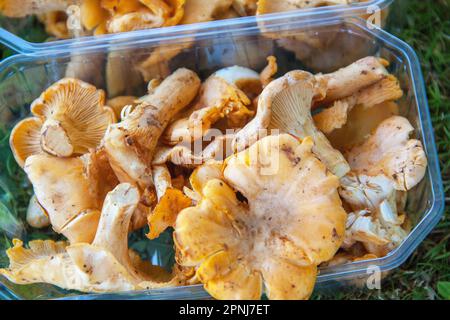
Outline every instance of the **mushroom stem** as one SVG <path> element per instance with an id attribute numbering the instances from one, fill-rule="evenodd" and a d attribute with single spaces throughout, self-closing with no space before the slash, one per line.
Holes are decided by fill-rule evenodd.
<path id="1" fill-rule="evenodd" d="M 388 76 L 388 72 L 384 65 L 384 60 L 375 57 L 369 56 L 353 63 L 332 73 L 326 74 L 320 74 L 315 76 L 316 80 L 321 81 L 325 80 L 327 84 L 326 96 L 324 100 L 318 101 L 317 105 L 325 105 L 333 101 L 341 99 L 349 96 L 356 92 L 377 82 Z"/>
<path id="2" fill-rule="evenodd" d="M 333 148 L 324 134 L 315 127 L 311 114 L 311 109 L 314 93 L 314 82 L 312 76 L 305 72 L 294 71 L 287 74 L 287 78 L 282 80 L 286 84 L 282 84 L 283 88 L 273 100 L 272 105 L 272 113 L 271 127 L 278 128 L 284 130 L 298 137 L 303 138 L 309 136 L 313 138 L 314 142 L 313 151 L 332 173 L 341 178 L 350 171 L 350 167 L 342 154 Z"/>
<path id="3" fill-rule="evenodd" d="M 237 133 L 233 142 L 233 147 L 240 150 L 244 147 L 252 144 L 259 139 L 260 129 L 269 128 L 278 130 L 292 134 L 300 138 L 312 137 L 314 141 L 313 151 L 332 173 L 341 178 L 350 171 L 350 167 L 342 154 L 338 151 L 334 149 L 323 133 L 316 128 L 313 121 L 311 113 L 311 108 L 316 91 L 316 87 L 317 83 L 312 75 L 306 72 L 297 70 L 288 73 L 284 76 L 271 82 L 263 91 L 258 100 L 258 109 L 256 117 Z"/>
<path id="4" fill-rule="evenodd" d="M 139 193 L 137 189 L 126 183 L 118 185 L 118 186 L 106 196 L 101 215 L 96 235 L 93 242 L 94 246 L 101 247 L 112 253 L 119 262 L 123 265 L 128 265 L 130 261 L 122 261 L 129 258 L 128 251 L 128 231 L 131 218 L 139 202 Z"/>
<path id="5" fill-rule="evenodd" d="M 153 94 L 145 97 L 145 101 L 134 109 L 121 123 L 111 126 L 104 139 L 104 145 L 112 166 L 121 181 L 136 183 L 143 189 L 153 185 L 149 166 L 151 162 L 155 148 L 162 133 L 171 119 L 194 99 L 200 86 L 200 80 L 195 73 L 187 69 L 181 68 L 165 79 L 155 90 Z M 133 165 L 130 165 L 130 158 L 133 159 Z"/>
<path id="6" fill-rule="evenodd" d="M 50 154 L 59 157 L 68 157 L 72 155 L 74 151 L 73 145 L 72 145 L 69 137 L 66 131 L 62 126 L 60 122 L 52 119 L 48 119 L 44 124 L 42 128 L 41 145 L 43 150 L 44 150 Z"/>
<path id="7" fill-rule="evenodd" d="M 30 200 L 29 205 L 27 209 L 26 220 L 29 225 L 34 228 L 44 228 L 49 226 L 50 225 L 50 221 L 48 215 L 45 211 L 43 207 L 41 206 L 37 200 L 35 195 L 33 195 Z"/>
<path id="8" fill-rule="evenodd" d="M 165 164 L 161 164 L 163 165 L 154 165 L 152 170 L 158 201 L 162 200 L 161 199 L 169 188 L 172 188 L 171 180 L 171 176 L 169 170 Z"/>

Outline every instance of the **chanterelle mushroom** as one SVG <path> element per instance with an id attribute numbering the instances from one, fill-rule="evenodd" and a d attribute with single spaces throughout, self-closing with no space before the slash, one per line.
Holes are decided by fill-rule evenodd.
<path id="1" fill-rule="evenodd" d="M 329 170 L 339 177 L 344 176 L 350 169 L 345 159 L 341 153 L 333 148 L 323 133 L 318 130 L 315 126 L 311 114 L 311 108 L 314 97 L 321 90 L 313 75 L 303 71 L 291 71 L 284 76 L 278 79 L 273 81 L 265 87 L 258 100 L 258 109 L 255 118 L 251 121 L 240 131 L 236 135 L 234 146 L 238 151 L 257 140 L 261 133 L 261 129 L 271 128 L 276 129 L 293 134 L 300 138 L 311 136 L 314 141 L 313 151 L 326 165 Z"/>
<path id="2" fill-rule="evenodd" d="M 113 109 L 115 113 L 117 119 L 121 119 L 122 111 L 126 106 L 135 106 L 139 103 L 137 103 L 138 98 L 133 96 L 117 96 L 117 97 L 110 99 L 107 101 L 107 105 Z"/>
<path id="3" fill-rule="evenodd" d="M 279 46 L 289 51 L 293 52 L 298 60 L 302 61 L 303 64 L 310 65 L 310 60 L 320 57 L 321 63 L 313 63 L 313 65 L 318 65 L 321 67 L 311 68 L 323 70 L 327 67 L 327 54 L 329 54 L 329 45 L 336 36 L 338 32 L 317 32 L 312 28 L 299 32 L 285 31 L 279 30 L 275 31 L 265 30 L 265 21 L 258 21 L 260 28 L 264 30 L 264 36 L 272 38 Z M 292 11 L 296 10 L 312 8 L 320 6 L 349 4 L 355 0 L 331 0 L 327 1 L 321 0 L 257 0 L 257 15 Z M 334 53 L 332 60 L 337 61 Z"/>
<path id="4" fill-rule="evenodd" d="M 125 1 L 111 0 L 107 1 L 102 1 L 109 4 L 103 6 L 110 10 L 111 16 L 106 25 L 108 32 L 113 33 L 167 26 L 172 26 L 178 24 L 183 17 L 184 11 L 185 0 L 131 0 L 127 0 L 125 5 L 120 5 Z"/>
<path id="5" fill-rule="evenodd" d="M 346 123 L 341 128 L 333 130 L 331 133 L 327 134 L 327 138 L 334 147 L 342 152 L 349 150 L 353 147 L 364 142 L 368 136 L 372 133 L 380 123 L 386 119 L 399 114 L 399 105 L 396 103 L 391 101 L 389 102 L 385 102 L 372 108 L 366 108 L 362 105 L 358 105 L 351 109 L 349 113 L 345 115 L 345 119 Z M 338 121 L 332 121 L 333 125 Z M 320 124 L 316 125 L 320 128 Z"/>
<path id="6" fill-rule="evenodd" d="M 185 209 L 178 215 L 175 227 L 174 240 L 179 251 L 178 262 L 183 266 L 198 266 L 197 276 L 211 295 L 221 299 L 259 299 L 263 289 L 270 299 L 307 299 L 314 288 L 317 265 L 332 258 L 341 244 L 344 235 L 346 215 L 337 192 L 339 182 L 311 152 L 313 141 L 307 137 L 302 143 L 288 134 L 265 137 L 246 150 L 228 159 L 224 172 L 224 180 L 217 179 L 209 180 L 202 190 L 201 199 L 197 206 Z"/>
<path id="7" fill-rule="evenodd" d="M 350 206 L 354 211 L 367 210 L 375 211 L 383 201 L 389 198 L 391 194 L 395 192 L 395 189 L 392 180 L 383 175 L 374 176 L 360 175 L 351 172 L 341 179 L 341 187 L 339 191 L 341 196 Z"/>
<path id="8" fill-rule="evenodd" d="M 386 101 L 393 101 L 401 98 L 403 94 L 398 81 L 394 76 L 390 75 L 376 83 L 355 93 L 348 97 L 334 102 L 332 106 L 322 111 L 318 114 L 314 116 L 314 122 L 319 129 L 326 134 L 330 134 L 333 130 L 338 129 L 347 123 L 347 118 L 349 113 L 355 106 L 360 105 L 367 109 L 377 106 Z"/>
<path id="9" fill-rule="evenodd" d="M 405 215 L 399 215 L 396 200 L 397 193 L 392 188 L 390 193 L 374 208 L 367 210 L 360 210 L 349 214 L 347 222 L 345 239 L 343 243 L 343 247 L 348 248 L 357 242 L 361 242 L 369 253 L 375 254 L 380 257 L 385 255 L 401 243 L 407 237 L 407 232 L 402 226 L 405 219 Z M 380 186 L 373 184 L 370 188 L 381 189 Z"/>
<path id="10" fill-rule="evenodd" d="M 62 11 L 51 11 L 38 16 L 39 21 L 44 24 L 46 32 L 51 35 L 59 39 L 65 39 L 69 38 L 71 34 L 69 29 L 67 25 L 67 16 L 66 12 Z"/>
<path id="11" fill-rule="evenodd" d="M 251 102 L 244 92 L 237 87 L 233 82 L 238 83 L 238 79 L 234 79 L 230 71 L 221 71 L 218 76 L 214 75 L 210 76 L 202 85 L 199 97 L 194 106 L 191 114 L 186 118 L 182 118 L 176 121 L 169 126 L 164 135 L 165 142 L 172 145 L 181 142 L 188 142 L 199 139 L 207 134 L 208 129 L 220 119 L 225 117 L 230 122 L 246 122 L 254 113 L 247 108 Z"/>
<path id="12" fill-rule="evenodd" d="M 8 269 L 0 269 L 0 273 L 15 283 L 24 284 L 43 282 L 53 284 L 66 289 L 71 289 L 86 292 L 103 292 L 126 291 L 177 284 L 178 280 L 173 278 L 160 268 L 141 261 L 139 257 L 128 249 L 128 230 L 131 217 L 139 202 L 139 193 L 137 189 L 128 184 L 121 184 L 106 196 L 98 228 L 93 244 L 81 243 L 69 245 L 63 242 L 45 241 L 39 240 L 29 242 L 29 249 L 24 249 L 22 241 L 14 240 L 14 247 L 6 251 L 11 261 Z"/>
<path id="13" fill-rule="evenodd" d="M 258 0 L 234 0 L 233 3 L 233 7 L 240 16 L 251 16 L 256 14 L 257 4 Z"/>
<path id="14" fill-rule="evenodd" d="M 406 118 L 398 116 L 394 116 L 385 120 L 380 124 L 372 135 L 362 144 L 351 149 L 346 156 L 353 172 L 370 176 L 376 176 L 383 173 L 387 178 L 392 180 L 397 190 L 406 191 L 411 189 L 419 183 L 424 177 L 427 165 L 427 159 L 421 143 L 419 140 L 408 138 L 414 129 Z"/>
<path id="15" fill-rule="evenodd" d="M 116 179 L 112 172 L 106 159 L 97 153 L 93 152 L 80 157 L 70 158 L 59 158 L 44 154 L 30 156 L 26 161 L 24 169 L 33 186 L 38 201 L 48 214 L 50 221 L 55 232 L 64 234 L 71 243 L 82 242 L 91 242 L 96 230 L 104 197 L 117 183 Z"/>
<path id="16" fill-rule="evenodd" d="M 71 5 L 79 5 L 83 0 L 0 0 L 0 10 L 1 14 L 10 17 L 24 17 L 28 15 L 48 13 L 54 11 L 65 11 Z"/>
<path id="17" fill-rule="evenodd" d="M 364 88 L 370 86 L 388 76 L 389 74 L 385 67 L 388 63 L 385 60 L 370 56 L 361 59 L 349 65 L 329 74 L 319 74 L 315 76 L 318 81 L 324 81 L 327 83 L 326 94 L 325 98 L 316 102 L 319 104 L 325 104 L 350 96 L 355 93 Z"/>
<path id="18" fill-rule="evenodd" d="M 10 136 L 10 146 L 13 153 L 15 159 L 19 166 L 23 167 L 26 159 L 30 156 L 35 154 L 39 154 L 43 152 L 41 145 L 41 131 L 43 123 L 41 119 L 36 117 L 31 117 L 23 120 L 18 123 L 13 129 Z"/>
<path id="19" fill-rule="evenodd" d="M 42 228 L 46 227 L 50 225 L 50 223 L 48 215 L 42 207 L 37 200 L 35 195 L 33 195 L 30 200 L 29 203 L 27 210 L 26 220 L 29 225 L 34 228 Z"/>
<path id="20" fill-rule="evenodd" d="M 239 66 L 233 66 L 218 70 L 212 75 L 223 79 L 227 82 L 234 85 L 244 92 L 248 96 L 256 96 L 260 94 L 262 87 L 260 76 L 257 72 L 251 69 L 245 67 Z"/>
<path id="21" fill-rule="evenodd" d="M 409 190 L 418 184 L 424 176 L 427 164 L 427 160 L 420 141 L 408 138 L 413 128 L 405 117 L 393 116 L 383 121 L 365 142 L 351 149 L 347 156 L 352 172 L 341 179 L 341 185 L 340 194 L 356 213 L 349 215 L 345 244 L 347 248 L 357 241 L 364 243 L 367 251 L 378 256 L 384 256 L 403 241 L 407 233 L 402 227 L 404 216 L 399 216 L 403 201 L 401 192 Z"/>
<path id="22" fill-rule="evenodd" d="M 177 216 L 180 211 L 185 208 L 191 206 L 192 202 L 188 197 L 184 195 L 182 191 L 172 187 L 170 172 L 165 165 L 153 166 L 153 178 L 158 198 L 158 202 L 152 212 L 148 217 L 148 223 L 150 232 L 147 235 L 148 238 L 153 239 L 157 238 L 163 231 L 169 227 L 174 225 Z"/>
<path id="23" fill-rule="evenodd" d="M 81 11 L 81 15 L 83 26 L 89 30 L 95 29 L 94 34 L 98 34 L 123 32 L 151 28 L 176 25 L 183 18 L 185 0 L 129 0 L 125 1 L 119 0 L 86 0 L 82 2 Z"/>
<path id="24" fill-rule="evenodd" d="M 230 8 L 232 6 L 233 0 L 187 0 L 184 9 L 184 14 L 183 18 L 180 22 L 180 24 L 188 24 L 202 22 L 210 21 L 214 20 L 217 15 L 219 15 Z"/>
<path id="25" fill-rule="evenodd" d="M 273 77 L 278 71 L 278 67 L 275 56 L 270 56 L 266 58 L 268 63 L 267 65 L 260 74 L 260 80 L 263 87 L 263 88 L 267 86 L 273 79 Z"/>
<path id="26" fill-rule="evenodd" d="M 204 150 L 196 150 L 195 146 L 191 148 L 183 144 L 180 144 L 173 147 L 164 146 L 160 146 L 156 149 L 153 161 L 153 165 L 161 165 L 170 162 L 177 165 L 189 168 L 197 167 L 210 160 L 222 161 L 232 154 L 233 154 L 233 150 L 231 144 L 234 138 L 234 134 L 217 135 L 213 141 L 203 148 L 203 145 L 197 145 Z"/>
<path id="27" fill-rule="evenodd" d="M 348 4 L 355 1 L 353 0 L 297 0 L 283 1 L 263 0 L 259 0 L 257 4 L 257 14 L 265 14 L 270 13 L 290 11 L 300 9 L 331 5 Z"/>
<path id="28" fill-rule="evenodd" d="M 32 103 L 31 108 L 32 114 L 39 118 L 42 123 L 40 143 L 43 150 L 50 154 L 61 157 L 84 154 L 89 150 L 98 146 L 108 126 L 115 121 L 115 116 L 112 109 L 104 105 L 105 98 L 104 92 L 85 82 L 76 79 L 66 78 L 57 82 L 51 86 L 37 99 Z M 21 122 L 18 127 L 21 128 L 29 122 Z M 34 122 L 35 128 L 38 124 L 39 120 L 29 120 Z M 12 138 L 11 143 L 18 142 L 17 138 Z M 12 149 L 16 148 L 13 144 Z"/>
<path id="29" fill-rule="evenodd" d="M 111 126 L 104 138 L 104 146 L 109 158 L 111 165 L 121 182 L 128 182 L 137 185 L 143 190 L 153 185 L 150 164 L 159 138 L 171 119 L 193 100 L 197 93 L 200 86 L 200 80 L 195 73 L 187 69 L 181 68 L 168 77 L 155 89 L 153 93 L 145 98 L 146 101 L 139 105 L 121 122 Z"/>

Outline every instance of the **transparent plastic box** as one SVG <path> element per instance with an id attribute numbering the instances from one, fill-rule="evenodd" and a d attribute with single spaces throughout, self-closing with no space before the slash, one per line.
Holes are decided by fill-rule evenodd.
<path id="1" fill-rule="evenodd" d="M 59 40 L 52 40 L 45 42 L 34 42 L 24 40 L 18 33 L 27 23 L 24 18 L 7 18 L 0 20 L 0 42 L 14 50 L 20 53 L 55 52 L 62 50 L 75 50 L 81 47 L 90 46 L 100 40 L 107 43 L 121 41 L 130 38 L 137 39 L 158 38 L 163 34 L 171 35 L 182 32 L 191 33 L 196 30 L 202 31 L 211 28 L 231 28 L 235 25 L 254 22 L 258 19 L 262 18 L 268 20 L 283 17 L 294 17 L 299 20 L 308 20 L 315 19 L 320 20 L 326 17 L 368 17 L 375 13 L 379 13 L 379 21 L 380 25 L 384 26 L 389 14 L 389 7 L 395 0 L 366 0 L 368 1 L 357 2 L 346 5 L 334 5 L 308 9 L 300 9 L 286 13 L 274 14 L 270 14 L 256 17 L 252 16 L 239 18 L 235 18 L 195 24 L 153 29 L 149 29 L 110 35 L 80 37 L 75 39 Z"/>
<path id="2" fill-rule="evenodd" d="M 368 268 L 376 266 L 382 273 L 397 268 L 408 258 L 441 218 L 444 206 L 444 196 L 438 160 L 422 74 L 417 56 L 408 45 L 386 32 L 367 24 L 365 20 L 357 18 L 339 18 L 300 20 L 294 16 L 255 22 L 244 22 L 229 28 L 211 26 L 195 33 L 181 33 L 169 39 L 163 36 L 114 43 L 96 42 L 91 47 L 75 52 L 65 51 L 39 55 L 18 55 L 0 62 L 0 118 L 4 129 L 9 129 L 18 121 L 29 113 L 29 105 L 48 86 L 65 76 L 67 67 L 73 68 L 73 62 L 78 65 L 73 69 L 93 68 L 95 75 L 92 79 L 98 86 L 106 88 L 108 72 L 98 68 L 108 63 L 129 66 L 137 59 L 145 57 L 159 49 L 158 71 L 169 69 L 169 72 L 181 67 L 186 67 L 196 71 L 203 79 L 219 68 L 234 65 L 240 65 L 260 70 L 265 66 L 267 55 L 277 56 L 280 76 L 289 70 L 302 68 L 315 72 L 327 72 L 342 67 L 368 55 L 374 55 L 382 57 L 390 62 L 389 71 L 399 79 L 405 95 L 399 102 L 399 113 L 409 119 L 415 129 L 414 136 L 422 141 L 429 162 L 426 175 L 422 182 L 408 194 L 407 212 L 413 225 L 412 231 L 402 244 L 386 257 L 320 269 L 316 289 L 321 290 L 330 286 L 356 284 L 367 277 Z M 60 289 L 50 285 L 39 284 L 23 286 L 13 284 L 0 276 L 0 288 L 3 284 L 4 298 L 15 299 L 48 299 L 53 298 L 76 299 L 201 299 L 209 297 L 200 285 L 138 292 L 107 294 L 84 294 Z M 144 257 L 167 268 L 174 259 L 170 233 L 149 242 L 144 253 Z M 300 55 L 283 47 L 286 39 L 305 39 L 318 40 L 307 54 Z M 147 83 L 124 81 L 116 94 L 143 95 Z M 26 232 L 21 234 L 20 218 L 11 218 L 11 229 L 0 231 L 0 238 L 11 238 L 16 232 L 28 241 Z M 7 162 L 4 166 L 14 172 L 14 160 L 6 147 L 2 159 Z M 26 188 L 25 184 L 18 178 L 16 188 Z M 297 44 L 303 54 L 306 48 L 300 40 Z M 164 61 L 164 57 L 173 57 L 168 64 Z M 0 259 L 3 268 L 9 262 Z"/>

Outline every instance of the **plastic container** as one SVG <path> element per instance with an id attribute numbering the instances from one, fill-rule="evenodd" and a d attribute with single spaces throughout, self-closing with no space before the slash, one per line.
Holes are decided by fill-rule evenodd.
<path id="1" fill-rule="evenodd" d="M 267 20 L 263 24 L 245 23 L 226 28 L 218 28 L 213 25 L 198 32 L 195 37 L 191 34 L 181 35 L 174 39 L 155 37 L 109 45 L 99 42 L 79 53 L 62 52 L 43 55 L 18 55 L 7 59 L 0 63 L 0 117 L 4 127 L 9 128 L 28 113 L 28 106 L 47 87 L 64 76 L 68 65 L 75 59 L 81 69 L 93 61 L 93 66 L 98 66 L 98 61 L 110 56 L 118 63 L 128 62 L 139 57 L 145 57 L 157 47 L 161 57 L 168 57 L 182 46 L 186 48 L 166 65 L 161 59 L 160 64 L 172 71 L 179 67 L 191 68 L 204 78 L 219 68 L 236 64 L 260 70 L 265 64 L 267 55 L 272 54 L 276 56 L 280 67 L 279 74 L 298 68 L 307 68 L 314 72 L 334 70 L 367 55 L 378 55 L 390 61 L 389 71 L 398 77 L 405 93 L 399 104 L 399 113 L 408 118 L 415 128 L 415 136 L 422 141 L 429 161 L 427 173 L 422 182 L 409 193 L 407 211 L 413 225 L 412 231 L 399 247 L 383 258 L 321 269 L 317 281 L 317 290 L 338 284 L 358 283 L 368 275 L 368 268 L 374 267 L 381 272 L 386 272 L 400 266 L 412 253 L 440 219 L 444 206 L 444 196 L 438 160 L 423 79 L 418 59 L 413 50 L 405 43 L 384 31 L 367 25 L 366 21 L 358 18 L 337 18 L 307 21 L 293 17 Z M 110 294 L 82 294 L 63 290 L 50 285 L 39 284 L 27 286 L 14 285 L 0 276 L 0 281 L 7 292 L 5 296 L 15 299 L 38 299 L 55 298 L 78 299 L 186 299 L 208 298 L 201 285 L 139 292 Z M 305 34 L 321 40 L 320 45 L 303 61 L 297 60 L 292 52 L 281 47 L 284 39 L 304 38 Z M 153 261 L 167 267 L 171 257 L 170 235 L 149 243 L 144 255 Z M 137 85 L 125 80 L 125 93 L 141 95 L 146 86 L 144 81 Z M 15 229 L 20 235 L 20 224 L 11 218 L 11 228 L 6 232 L 1 230 L 0 239 L 13 236 Z M 14 161 L 5 147 L 6 167 L 11 167 L 10 162 Z M 100 84 L 105 82 L 105 74 L 97 70 L 96 75 Z M 24 188 L 23 182 L 16 187 Z"/>
<path id="2" fill-rule="evenodd" d="M 89 46 L 101 39 L 104 43 L 126 40 L 130 38 L 137 39 L 158 38 L 163 34 L 170 36 L 175 36 L 181 33 L 191 33 L 197 31 L 207 30 L 211 28 L 232 28 L 236 25 L 253 22 L 257 19 L 278 19 L 283 16 L 288 17 L 293 17 L 299 20 L 306 20 L 317 19 L 318 21 L 329 17 L 369 17 L 373 15 L 372 23 L 378 23 L 383 27 L 388 15 L 388 7 L 392 4 L 393 0 L 367 0 L 367 1 L 355 3 L 348 5 L 341 5 L 327 6 L 309 9 L 302 9 L 286 13 L 278 14 L 270 14 L 257 17 L 247 17 L 230 19 L 196 24 L 154 29 L 150 29 L 119 34 L 113 34 L 96 37 L 91 36 L 74 39 L 51 41 L 43 43 L 27 41 L 17 35 L 18 31 L 27 23 L 22 19 L 10 19 L 0 20 L 0 42 L 20 53 L 25 53 L 30 54 L 36 52 L 58 52 L 62 50 L 74 50 L 78 49 L 82 46 Z M 36 37 L 43 40 L 42 36 Z"/>

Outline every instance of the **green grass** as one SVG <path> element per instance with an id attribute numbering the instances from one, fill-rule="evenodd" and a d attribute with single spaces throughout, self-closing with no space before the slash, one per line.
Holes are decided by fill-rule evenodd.
<path id="1" fill-rule="evenodd" d="M 450 66 L 450 0 L 431 1 L 409 0 L 406 13 L 406 22 L 402 31 L 394 33 L 412 46 L 419 55 L 426 84 L 430 110 L 434 126 L 446 196 L 446 202 L 445 215 L 439 224 L 408 261 L 399 269 L 392 274 L 383 284 L 381 292 L 367 293 L 367 297 L 374 297 L 384 299 L 428 299 L 449 298 L 450 264 L 450 213 L 448 192 L 450 188 Z"/>
<path id="2" fill-rule="evenodd" d="M 445 191 L 447 195 L 446 204 L 450 201 L 448 194 L 450 187 L 450 102 L 449 98 L 450 84 L 450 0 L 425 1 L 421 0 L 401 0 L 407 5 L 406 10 L 399 13 L 405 22 L 403 28 L 393 28 L 393 33 L 413 46 L 420 58 L 427 87 L 430 108 L 438 146 Z M 370 290 L 351 288 L 330 294 L 320 293 L 314 295 L 314 299 L 441 299 L 445 298 L 450 299 L 450 208 L 446 206 L 444 218 L 408 260 L 398 269 L 389 274 L 383 281 L 381 290 Z M 25 189 L 7 191 L 4 199 L 0 199 L 5 204 L 8 210 L 21 210 L 22 204 L 14 202 L 8 195 L 14 193 L 19 202 L 30 197 Z M 0 172 L 7 172 L 12 178 L 21 179 L 20 173 L 12 159 L 0 159 Z M 0 157 L 3 153 L 1 149 L 7 146 L 6 134 L 0 129 Z M 42 36 L 42 31 L 38 30 L 27 34 L 30 40 Z M 2 50 L 4 57 L 12 52 Z M 3 244 L 7 239 L 0 239 L 0 249 Z M 15 226 L 16 221 L 5 221 Z M 0 262 L 5 258 L 0 252 Z M 18 216 L 23 216 L 24 212 L 18 212 Z M 0 224 L 1 220 L 1 207 L 0 209 Z"/>
<path id="3" fill-rule="evenodd" d="M 434 127 L 446 195 L 445 217 L 414 253 L 406 263 L 383 280 L 381 290 L 350 289 L 338 294 L 317 294 L 314 298 L 323 299 L 433 299 L 450 298 L 450 209 L 448 205 L 450 201 L 449 191 L 450 187 L 450 102 L 449 98 L 450 86 L 450 0 L 429 1 L 417 0 L 403 0 L 407 10 L 399 14 L 403 16 L 404 24 L 403 28 L 391 28 L 394 34 L 408 43 L 415 49 L 420 59 L 426 84 L 430 110 Z"/>
<path id="4" fill-rule="evenodd" d="M 449 298 L 450 264 L 450 213 L 448 192 L 450 188 L 450 67 L 450 0 L 431 1 L 409 0 L 406 15 L 406 24 L 402 32 L 393 32 L 412 46 L 419 55 L 426 84 L 430 110 L 434 126 L 446 196 L 446 205 L 444 218 L 408 261 L 385 281 L 382 291 L 375 296 L 382 298 L 409 299 L 426 299 Z"/>

